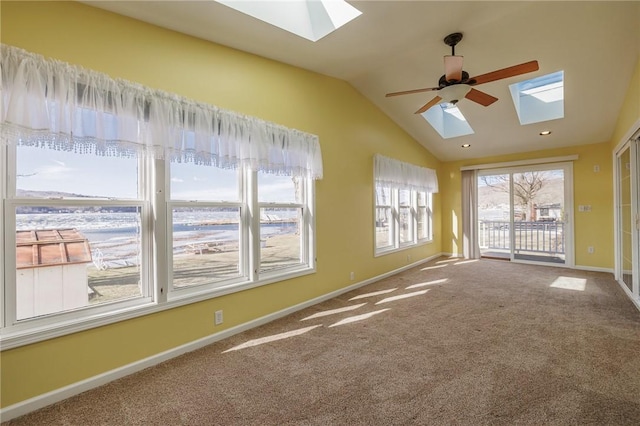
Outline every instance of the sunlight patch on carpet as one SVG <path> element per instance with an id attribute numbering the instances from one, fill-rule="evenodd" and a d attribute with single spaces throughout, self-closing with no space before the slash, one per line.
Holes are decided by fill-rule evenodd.
<path id="1" fill-rule="evenodd" d="M 346 318 L 336 323 L 329 326 L 329 328 L 341 325 L 343 325 L 355 322 L 364 320 L 372 317 L 376 315 L 384 312 L 390 310 L 390 308 L 386 308 L 381 310 L 375 311 L 365 314 L 363 314 Z"/>
<path id="2" fill-rule="evenodd" d="M 421 271 L 424 271 L 434 269 L 442 268 L 448 266 L 448 264 L 443 264 L 445 265 L 438 265 L 426 267 L 421 269 Z"/>
<path id="3" fill-rule="evenodd" d="M 454 263 L 454 267 L 456 265 L 461 265 L 470 263 L 474 263 L 479 261 L 479 259 L 472 259 L 470 260 L 460 261 L 456 263 Z"/>
<path id="4" fill-rule="evenodd" d="M 312 315 L 302 319 L 300 320 L 303 321 L 331 315 L 335 314 L 349 311 L 357 309 L 367 304 L 368 303 L 361 303 L 361 304 L 334 309 L 316 313 Z"/>
<path id="5" fill-rule="evenodd" d="M 377 302 L 376 305 L 389 302 L 398 300 L 417 296 L 422 295 L 428 292 L 430 290 L 428 289 L 424 290 L 423 290 L 405 294 L 389 297 L 384 299 Z"/>
<path id="6" fill-rule="evenodd" d="M 434 263 L 438 264 L 453 262 L 457 262 L 460 261 L 461 258 L 459 257 L 455 257 L 457 258 L 452 258 L 444 260 L 441 260 Z"/>
<path id="7" fill-rule="evenodd" d="M 250 340 L 242 344 L 229 349 L 222 352 L 225 353 L 255 346 L 296 336 L 306 333 L 318 327 L 320 327 L 323 325 L 315 325 L 308 327 L 299 329 L 261 338 Z"/>
<path id="8" fill-rule="evenodd" d="M 364 294 L 353 297 L 348 301 L 351 301 L 364 298 L 371 297 L 375 296 L 389 293 L 394 291 L 398 289 L 396 288 L 392 288 L 394 289 L 383 290 Z"/>
<path id="9" fill-rule="evenodd" d="M 414 284 L 407 287 L 406 288 L 406 289 L 410 289 L 422 287 L 431 285 L 440 284 L 444 283 L 448 281 L 448 278 L 443 278 L 445 279 L 441 279 L 420 283 Z"/>
<path id="10" fill-rule="evenodd" d="M 586 291 L 586 286 L 587 280 L 582 278 L 559 276 L 549 287 L 556 288 L 578 291 Z"/>

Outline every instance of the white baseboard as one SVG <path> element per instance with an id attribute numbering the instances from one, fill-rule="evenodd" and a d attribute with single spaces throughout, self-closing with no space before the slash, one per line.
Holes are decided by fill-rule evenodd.
<path id="1" fill-rule="evenodd" d="M 443 256 L 455 258 L 463 258 L 465 257 L 461 254 L 457 253 L 444 253 L 444 252 L 439 255 L 439 256 Z"/>
<path id="2" fill-rule="evenodd" d="M 334 291 L 307 301 L 239 325 L 154 355 L 126 365 L 63 387 L 34 397 L 6 407 L 0 410 L 0 421 L 7 421 L 71 397 L 97 387 L 176 357 L 203 347 L 242 332 L 259 326 L 351 291 L 399 273 L 444 255 L 440 253 L 377 276 Z"/>
<path id="3" fill-rule="evenodd" d="M 574 268 L 575 269 L 588 271 L 599 272 L 611 273 L 612 275 L 615 271 L 611 268 L 607 268 L 597 267 L 578 265 L 575 265 Z"/>

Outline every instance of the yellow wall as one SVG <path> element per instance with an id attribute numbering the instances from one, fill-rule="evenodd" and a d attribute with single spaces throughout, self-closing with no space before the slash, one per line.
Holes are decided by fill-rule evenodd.
<path id="1" fill-rule="evenodd" d="M 441 252 L 439 232 L 433 243 L 377 258 L 373 258 L 373 154 L 378 153 L 418 165 L 437 169 L 441 164 L 387 117 L 345 82 L 237 51 L 76 3 L 50 2 L 1 2 L 1 39 L 4 43 L 122 78 L 319 135 L 324 161 L 324 179 L 317 183 L 317 273 L 150 315 L 6 351 L 1 352 L 1 406 L 4 407 L 155 354 L 350 285 L 349 273 L 354 270 L 357 282 L 406 265 L 408 253 L 414 261 Z M 212 326 L 213 311 L 224 308 L 225 327 Z M 439 196 L 434 196 L 435 230 L 440 229 Z"/>
<path id="2" fill-rule="evenodd" d="M 633 76 L 629 85 L 625 99 L 620 112 L 615 130 L 611 141 L 612 145 L 612 148 L 615 148 L 629 130 L 633 131 L 632 127 L 640 121 L 640 56 L 639 56 Z"/>
<path id="3" fill-rule="evenodd" d="M 576 154 L 580 157 L 573 164 L 574 186 L 574 212 L 575 260 L 576 266 L 612 269 L 614 264 L 613 253 L 614 242 L 613 230 L 612 154 L 609 142 L 495 157 L 482 158 L 464 161 L 443 163 L 439 174 L 442 204 L 442 250 L 449 253 L 462 254 L 462 246 L 459 239 L 462 231 L 461 212 L 461 182 L 460 167 L 474 165 L 563 156 Z M 578 205 L 592 205 L 591 212 L 578 212 Z M 593 246 L 595 250 L 593 254 L 587 254 L 587 246 Z M 600 166 L 600 172 L 594 172 L 594 165 Z"/>

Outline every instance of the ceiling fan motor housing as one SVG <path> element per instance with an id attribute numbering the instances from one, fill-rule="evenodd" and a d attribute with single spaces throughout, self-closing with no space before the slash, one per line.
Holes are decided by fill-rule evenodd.
<path id="1" fill-rule="evenodd" d="M 473 84 L 469 79 L 469 74 L 465 71 L 463 69 L 462 74 L 462 78 L 460 81 L 452 80 L 454 81 L 449 81 L 446 79 L 446 75 L 442 75 L 440 78 L 438 83 L 440 88 L 442 88 L 456 84 Z"/>

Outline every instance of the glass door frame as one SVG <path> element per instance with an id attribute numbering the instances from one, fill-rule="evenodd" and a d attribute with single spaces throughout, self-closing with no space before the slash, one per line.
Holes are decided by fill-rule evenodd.
<path id="1" fill-rule="evenodd" d="M 621 145 L 615 150 L 613 158 L 614 168 L 614 217 L 615 263 L 614 275 L 616 280 L 640 310 L 640 130 L 630 139 Z M 623 252 L 622 241 L 620 234 L 622 227 L 620 202 L 622 198 L 620 179 L 622 172 L 619 159 L 628 148 L 630 152 L 630 179 L 631 201 L 632 235 L 632 290 L 629 289 L 623 279 L 623 264 L 622 260 Z"/>
<path id="2" fill-rule="evenodd" d="M 560 266 L 572 268 L 575 266 L 574 236 L 573 181 L 573 162 L 568 161 L 566 162 L 557 162 L 523 165 L 500 168 L 490 168 L 479 171 L 478 175 L 478 179 L 483 175 L 509 175 L 509 190 L 510 208 L 509 217 L 510 261 L 518 263 L 522 263 L 552 266 Z M 563 170 L 564 188 L 564 213 L 563 217 L 564 225 L 564 240 L 565 260 L 563 264 L 550 262 L 526 260 L 515 258 L 515 245 L 514 220 L 515 211 L 514 206 L 513 174 L 518 173 L 524 173 L 534 171 L 545 171 L 548 170 Z M 477 233 L 480 227 L 476 227 Z"/>

